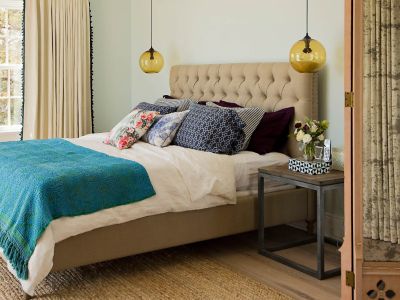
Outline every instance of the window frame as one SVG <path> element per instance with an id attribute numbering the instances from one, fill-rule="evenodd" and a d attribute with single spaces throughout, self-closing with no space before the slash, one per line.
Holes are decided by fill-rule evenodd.
<path id="1" fill-rule="evenodd" d="M 23 87 L 21 87 L 21 95 L 15 96 L 11 96 L 11 74 L 10 74 L 12 70 L 19 71 L 21 75 L 23 71 L 23 64 L 12 64 L 7 63 L 3 64 L 0 64 L 0 71 L 6 70 L 8 71 L 7 82 L 7 96 L 0 96 L 0 100 L 4 99 L 8 99 L 7 107 L 8 105 L 7 120 L 7 125 L 0 125 L 0 133 L 7 133 L 20 132 L 22 128 L 22 124 L 11 124 L 12 120 L 11 119 L 12 116 L 11 111 L 11 101 L 14 99 L 21 99 L 23 102 L 23 98 L 22 91 Z M 23 14 L 23 0 L 0 0 L 0 9 L 13 10 L 20 10 Z M 8 61 L 9 49 L 9 33 L 7 30 L 6 47 L 6 61 Z M 21 31 L 21 36 L 23 40 L 23 34 Z M 21 84 L 23 84 L 23 81 L 21 77 Z"/>

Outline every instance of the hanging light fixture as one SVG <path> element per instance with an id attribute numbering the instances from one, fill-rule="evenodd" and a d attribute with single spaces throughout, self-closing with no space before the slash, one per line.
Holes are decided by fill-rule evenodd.
<path id="1" fill-rule="evenodd" d="M 295 43 L 292 47 L 290 51 L 290 62 L 293 68 L 301 73 L 313 73 L 318 71 L 322 69 L 326 62 L 326 52 L 324 46 L 318 41 L 311 38 L 308 33 L 308 0 L 306 0 L 306 34 L 304 38 Z"/>
<path id="2" fill-rule="evenodd" d="M 152 29 L 153 31 L 153 4 L 152 0 L 151 1 L 151 45 L 150 49 L 146 51 L 140 56 L 139 65 L 143 72 L 148 73 L 156 73 L 160 72 L 164 65 L 164 60 L 162 54 L 157 51 L 153 49 L 152 38 L 153 34 Z"/>

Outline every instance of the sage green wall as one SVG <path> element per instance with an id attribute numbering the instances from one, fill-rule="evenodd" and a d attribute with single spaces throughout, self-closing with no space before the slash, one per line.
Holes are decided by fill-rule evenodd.
<path id="1" fill-rule="evenodd" d="M 94 93 L 94 123 L 96 132 L 101 132 L 108 131 L 126 114 L 131 105 L 132 60 L 131 47 L 131 0 L 91 0 L 91 6 L 93 22 L 94 46 L 94 56 L 93 63 L 94 79 L 93 83 Z"/>
<path id="2" fill-rule="evenodd" d="M 169 92 L 169 69 L 172 65 L 181 64 L 287 61 L 290 46 L 305 35 L 305 1 L 279 0 L 153 0 L 154 12 L 154 47 L 163 54 L 166 62 L 164 69 L 158 74 L 149 75 L 142 73 L 138 66 L 138 60 L 141 53 L 149 48 L 150 44 L 150 0 L 91 0 L 94 20 L 94 58 L 95 126 L 97 132 L 108 130 L 120 120 L 134 104 L 144 100 L 152 101 Z M 310 0 L 310 35 L 319 40 L 326 46 L 328 63 L 320 75 L 320 93 L 319 102 L 320 118 L 326 118 L 332 123 L 327 136 L 332 139 L 333 147 L 343 148 L 344 115 L 343 111 L 344 73 L 344 0 Z M 341 197 L 327 201 L 328 222 L 335 224 L 341 223 L 343 207 Z"/>

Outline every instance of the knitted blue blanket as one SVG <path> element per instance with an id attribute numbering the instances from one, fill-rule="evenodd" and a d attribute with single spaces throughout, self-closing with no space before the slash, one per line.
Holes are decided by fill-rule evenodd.
<path id="1" fill-rule="evenodd" d="M 59 139 L 53 140 L 13 142 L 0 143 L 0 246 L 20 279 L 28 279 L 28 263 L 38 240 L 52 220 L 62 217 L 88 214 L 101 210 L 138 201 L 153 196 L 155 192 L 145 169 L 140 163 L 113 157 L 83 147 L 77 146 L 67 141 Z"/>

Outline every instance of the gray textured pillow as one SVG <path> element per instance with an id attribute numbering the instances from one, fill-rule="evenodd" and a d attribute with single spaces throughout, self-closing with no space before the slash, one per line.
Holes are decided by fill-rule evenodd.
<path id="1" fill-rule="evenodd" d="M 161 98 L 157 100 L 156 100 L 155 104 L 158 105 L 170 107 L 175 107 L 177 108 L 177 112 L 180 112 L 188 110 L 190 105 L 193 101 L 188 99 L 167 99 Z"/>
<path id="2" fill-rule="evenodd" d="M 242 148 L 242 150 L 246 150 L 250 141 L 252 135 L 261 121 L 265 113 L 264 109 L 258 108 L 234 108 L 222 107 L 217 105 L 212 102 L 207 102 L 206 106 L 215 107 L 222 109 L 228 109 L 236 111 L 241 120 L 246 124 L 244 128 L 245 138 Z"/>
<path id="3" fill-rule="evenodd" d="M 160 113 L 161 115 L 165 115 L 171 113 L 176 112 L 177 108 L 175 107 L 164 106 L 145 102 L 141 102 L 134 108 L 137 109 L 141 109 L 151 111 L 156 111 Z"/>

